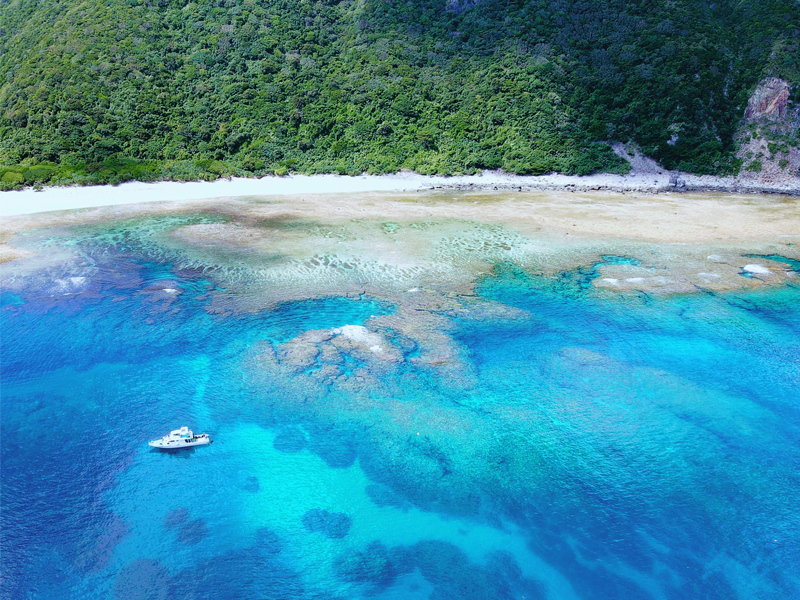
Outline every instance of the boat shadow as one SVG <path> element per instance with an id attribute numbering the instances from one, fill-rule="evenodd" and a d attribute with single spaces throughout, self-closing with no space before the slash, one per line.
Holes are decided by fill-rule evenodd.
<path id="1" fill-rule="evenodd" d="M 149 452 L 151 454 L 160 454 L 172 458 L 188 459 L 197 452 L 195 447 L 191 447 L 189 448 L 165 449 L 151 448 Z"/>

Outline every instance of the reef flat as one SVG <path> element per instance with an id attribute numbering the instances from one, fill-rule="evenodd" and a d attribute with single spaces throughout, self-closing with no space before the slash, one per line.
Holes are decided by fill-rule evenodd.
<path id="1" fill-rule="evenodd" d="M 686 194 L 641 197 L 601 192 L 429 192 L 253 197 L 84 209 L 3 218 L 0 228 L 2 356 L 3 531 L 12 544 L 2 558 L 9 596 L 215 597 L 358 598 L 778 598 L 798 594 L 795 499 L 800 489 L 795 467 L 800 457 L 800 290 L 800 197 Z M 182 424 L 209 431 L 218 443 L 178 456 L 149 452 L 144 442 Z"/>

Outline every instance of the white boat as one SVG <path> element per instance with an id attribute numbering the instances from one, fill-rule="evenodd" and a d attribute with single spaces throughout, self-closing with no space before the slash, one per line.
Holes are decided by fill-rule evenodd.
<path id="1" fill-rule="evenodd" d="M 195 446 L 205 445 L 213 443 L 208 434 L 204 433 L 196 435 L 187 427 L 181 427 L 180 429 L 171 431 L 169 434 L 157 440 L 149 441 L 149 446 L 160 449 L 171 450 L 194 447 Z"/>

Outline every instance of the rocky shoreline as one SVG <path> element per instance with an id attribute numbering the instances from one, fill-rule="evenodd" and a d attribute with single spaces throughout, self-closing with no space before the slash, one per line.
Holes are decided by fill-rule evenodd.
<path id="1" fill-rule="evenodd" d="M 775 194 L 796 196 L 800 195 L 800 179 L 794 182 L 770 186 L 745 180 L 744 181 L 733 178 L 698 177 L 686 174 L 672 174 L 667 182 L 656 181 L 651 184 L 638 181 L 628 181 L 616 182 L 565 183 L 534 180 L 521 176 L 519 180 L 506 183 L 485 184 L 481 183 L 460 183 L 436 185 L 427 189 L 434 190 L 482 191 L 556 191 L 579 192 L 602 191 L 618 193 L 656 194 L 671 193 L 696 193 L 713 192 L 731 194 Z"/>
<path id="2" fill-rule="evenodd" d="M 770 182 L 748 177 L 721 177 L 705 175 L 700 176 L 687 173 L 664 170 L 651 160 L 640 156 L 626 156 L 631 162 L 633 171 L 624 175 L 607 174 L 603 173 L 585 176 L 550 174 L 537 176 L 508 174 L 501 171 L 489 171 L 475 176 L 431 177 L 431 185 L 423 185 L 415 191 L 437 190 L 478 191 L 553 191 L 582 192 L 601 191 L 619 193 L 653 194 L 672 193 L 694 193 L 711 192 L 737 194 L 767 194 L 800 195 L 800 177 L 785 177 Z M 400 178 L 410 182 L 427 179 L 423 176 L 412 173 L 403 173 L 384 177 Z"/>

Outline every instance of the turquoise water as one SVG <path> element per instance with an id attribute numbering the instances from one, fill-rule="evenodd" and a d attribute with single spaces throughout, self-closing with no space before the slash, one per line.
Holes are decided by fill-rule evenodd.
<path id="1" fill-rule="evenodd" d="M 55 270 L 51 266 L 19 277 L 2 294 L 2 598 L 377 598 L 381 599 L 506 598 L 689 598 L 800 598 L 800 512 L 800 288 L 788 286 L 757 292 L 663 297 L 598 295 L 590 285 L 599 264 L 636 264 L 636 257 L 606 255 L 597 263 L 547 279 L 501 264 L 478 284 L 478 297 L 521 309 L 515 319 L 449 319 L 446 332 L 455 348 L 456 371 L 427 364 L 414 340 L 384 327 L 378 332 L 398 349 L 399 360 L 383 361 L 320 340 L 308 359 L 287 358 L 284 343 L 307 331 L 362 324 L 373 331 L 370 319 L 397 311 L 394 302 L 368 297 L 310 299 L 244 315 L 211 307 L 211 296 L 221 291 L 212 274 L 173 267 L 173 256 L 144 251 L 142 239 L 123 231 L 124 244 L 98 245 L 75 239 L 84 262 Z M 145 442 L 183 424 L 212 434 L 214 445 L 172 454 L 151 450 Z"/>

